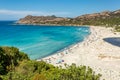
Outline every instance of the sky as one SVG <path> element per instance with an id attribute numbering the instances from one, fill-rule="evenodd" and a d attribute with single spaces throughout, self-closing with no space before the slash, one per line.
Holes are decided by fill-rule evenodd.
<path id="1" fill-rule="evenodd" d="M 0 20 L 19 20 L 17 19 L 22 18 L 26 16 L 27 15 L 45 16 L 50 15 L 54 15 L 62 17 L 75 17 L 85 14 L 95 13 L 108 10 L 111 11 L 117 10 L 120 9 L 120 0 L 0 0 Z"/>

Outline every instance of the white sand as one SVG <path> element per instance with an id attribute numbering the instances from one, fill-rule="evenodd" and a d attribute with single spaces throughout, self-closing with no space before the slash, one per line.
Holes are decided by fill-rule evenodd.
<path id="1" fill-rule="evenodd" d="M 104 41 L 103 38 L 114 37 L 120 37 L 120 33 L 114 34 L 111 28 L 100 27 L 96 26 L 98 27 L 91 26 L 90 29 L 91 27 L 91 34 L 86 40 L 81 43 L 75 44 L 77 45 L 72 46 L 68 49 L 65 50 L 61 52 L 45 58 L 43 58 L 43 60 L 56 66 L 60 66 L 58 65 L 64 66 L 65 62 L 66 63 L 69 65 L 73 63 L 75 63 L 77 66 L 82 65 L 89 66 L 97 73 L 101 73 L 102 75 L 102 76 L 101 80 L 103 79 L 108 80 L 120 80 L 120 47 L 116 46 L 113 45 L 109 43 Z M 64 60 L 64 62 L 58 63 L 58 61 L 61 61 L 59 60 Z"/>

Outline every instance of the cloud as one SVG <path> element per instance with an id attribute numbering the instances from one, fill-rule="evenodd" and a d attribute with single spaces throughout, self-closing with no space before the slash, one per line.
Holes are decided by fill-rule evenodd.
<path id="1" fill-rule="evenodd" d="M 33 11 L 25 11 L 11 10 L 1 9 L 0 11 L 0 15 L 9 15 L 20 16 L 33 15 L 45 15 L 43 16 L 49 15 L 53 15 L 64 16 L 70 14 L 67 12 L 47 12 Z"/>

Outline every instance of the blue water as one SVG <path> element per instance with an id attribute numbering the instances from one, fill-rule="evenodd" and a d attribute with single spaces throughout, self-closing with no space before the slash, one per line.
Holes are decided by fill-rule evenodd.
<path id="1" fill-rule="evenodd" d="M 52 54 L 71 45 L 84 40 L 90 33 L 90 31 L 88 27 L 76 27 L 70 26 L 72 27 L 64 26 L 46 26 L 30 25 L 14 25 L 14 21 L 0 21 L 0 46 L 13 46 L 19 48 L 21 52 L 22 51 L 28 54 L 31 59 L 38 59 Z"/>

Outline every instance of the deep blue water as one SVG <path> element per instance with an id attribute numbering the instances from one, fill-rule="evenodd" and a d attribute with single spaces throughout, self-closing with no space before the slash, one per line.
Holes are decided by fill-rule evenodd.
<path id="1" fill-rule="evenodd" d="M 84 38 L 88 36 L 90 33 L 90 31 L 88 27 L 79 27 L 57 26 L 46 26 L 30 25 L 14 25 L 14 21 L 0 21 L 0 46 L 13 46 L 19 48 L 21 52 L 22 51 L 28 54 L 31 59 L 36 59 L 44 57 L 52 54 L 58 51 L 59 50 L 64 49 L 64 48 L 76 43 L 84 40 Z"/>
<path id="2" fill-rule="evenodd" d="M 110 38 L 106 38 L 102 39 L 109 43 L 116 46 L 120 47 L 120 37 L 108 37 Z"/>

